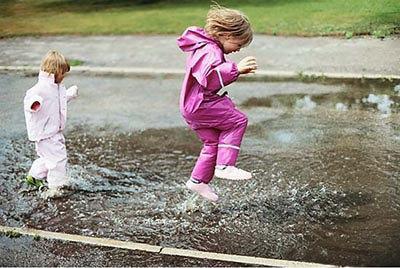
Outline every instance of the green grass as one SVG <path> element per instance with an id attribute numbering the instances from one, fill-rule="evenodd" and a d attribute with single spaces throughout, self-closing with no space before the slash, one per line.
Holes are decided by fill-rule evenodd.
<path id="1" fill-rule="evenodd" d="M 9 230 L 11 231 L 5 231 L 7 232 L 0 231 L 0 235 L 4 235 L 10 238 L 18 238 L 22 236 L 23 235 L 18 232 L 13 230 Z"/>
<path id="2" fill-rule="evenodd" d="M 68 59 L 68 62 L 70 66 L 80 66 L 84 64 L 84 61 L 77 59 Z"/>
<path id="3" fill-rule="evenodd" d="M 0 37 L 32 35 L 77 34 L 81 35 L 104 34 L 179 34 L 189 25 L 203 26 L 205 17 L 211 2 L 203 0 L 194 1 L 162 0 L 155 1 L 147 0 L 121 0 L 117 1 L 105 0 L 1 0 L 0 5 Z M 400 33 L 400 0 L 254 0 L 220 0 L 220 4 L 241 10 L 249 16 L 255 32 L 263 34 L 280 35 L 313 36 L 339 35 L 349 38 L 359 35 L 371 35 L 377 37 L 382 37 Z M 142 4 L 146 2 L 155 2 L 148 4 Z"/>

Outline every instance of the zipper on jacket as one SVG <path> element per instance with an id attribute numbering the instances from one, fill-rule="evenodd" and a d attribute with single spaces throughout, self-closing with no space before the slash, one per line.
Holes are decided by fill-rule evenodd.
<path id="1" fill-rule="evenodd" d="M 61 121 L 62 117 L 61 112 L 61 103 L 60 90 L 60 86 L 58 83 L 58 100 L 59 108 L 58 106 L 59 114 L 59 130 L 61 130 Z"/>

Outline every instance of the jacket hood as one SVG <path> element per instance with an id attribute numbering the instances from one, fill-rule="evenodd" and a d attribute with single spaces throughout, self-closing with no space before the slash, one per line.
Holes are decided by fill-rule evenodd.
<path id="1" fill-rule="evenodd" d="M 186 29 L 186 30 L 177 40 L 178 45 L 182 51 L 186 52 L 193 51 L 209 43 L 217 43 L 214 39 L 207 35 L 203 28 L 195 27 L 193 26 Z"/>

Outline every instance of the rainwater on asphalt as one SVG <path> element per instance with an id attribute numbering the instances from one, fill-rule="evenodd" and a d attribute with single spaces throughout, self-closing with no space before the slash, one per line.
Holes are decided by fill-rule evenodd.
<path id="1" fill-rule="evenodd" d="M 67 128 L 65 132 L 69 161 L 68 172 L 74 190 L 59 199 L 43 200 L 37 191 L 30 191 L 21 182 L 35 157 L 34 145 L 27 138 L 22 107 L 24 92 L 35 83 L 36 77 L 15 73 L 0 75 L 0 224 L 10 226 L 23 226 L 52 231 L 145 243 L 155 245 L 233 254 L 341 265 L 376 266 L 400 265 L 399 182 L 400 158 L 400 98 L 392 83 L 335 84 L 290 82 L 241 82 L 228 87 L 229 94 L 239 108 L 249 116 L 249 126 L 242 145 L 238 166 L 254 173 L 253 180 L 234 182 L 215 178 L 211 183 L 220 196 L 221 201 L 216 204 L 205 201 L 188 191 L 184 186 L 202 146 L 196 137 L 185 125 L 179 114 L 178 103 L 180 79 L 112 77 L 73 75 L 66 78 L 66 85 L 78 84 L 81 95 L 69 105 Z M 21 240 L 18 245 L 9 238 L 1 237 L 2 249 L 14 247 L 41 247 L 28 239 L 14 238 Z M 178 265 L 171 260 L 138 263 L 142 265 Z M 62 250 L 63 243 L 53 243 L 54 250 Z M 179 265 L 202 265 L 188 260 Z M 95 249 L 92 254 L 102 255 L 101 250 Z M 85 256 L 76 249 L 74 256 Z M 84 247 L 70 242 L 69 247 Z M 24 264 L 17 257 L 16 265 Z"/>

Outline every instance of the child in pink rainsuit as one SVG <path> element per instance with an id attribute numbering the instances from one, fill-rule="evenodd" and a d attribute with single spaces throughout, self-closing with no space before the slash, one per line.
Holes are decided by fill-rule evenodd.
<path id="1" fill-rule="evenodd" d="M 78 96 L 78 89 L 75 85 L 68 89 L 61 83 L 70 67 L 63 55 L 56 51 L 49 51 L 42 61 L 37 83 L 27 91 L 24 100 L 24 110 L 29 141 L 35 141 L 36 154 L 40 157 L 34 161 L 30 169 L 27 177 L 27 181 L 47 179 L 49 189 L 48 189 L 46 197 L 54 197 L 60 193 L 60 188 L 68 184 L 68 180 L 66 174 L 67 155 L 63 133 L 65 126 L 67 114 L 67 102 Z"/>
<path id="2" fill-rule="evenodd" d="M 224 54 L 234 53 L 251 43 L 253 34 L 247 17 L 238 11 L 217 6 L 213 6 L 208 13 L 205 29 L 190 26 L 177 41 L 181 50 L 188 53 L 186 65 L 186 73 L 183 83 L 180 99 L 180 111 L 190 128 L 194 130 L 203 143 L 203 147 L 190 177 L 186 184 L 189 189 L 212 201 L 218 201 L 218 196 L 209 185 L 214 175 L 220 178 L 235 180 L 251 179 L 251 173 L 235 167 L 241 143 L 248 121 L 246 115 L 239 111 L 229 97 L 224 93 L 220 95 L 217 94 L 222 88 L 237 80 L 239 75 L 254 72 L 257 68 L 255 57 L 246 57 L 237 64 L 225 58 Z"/>

